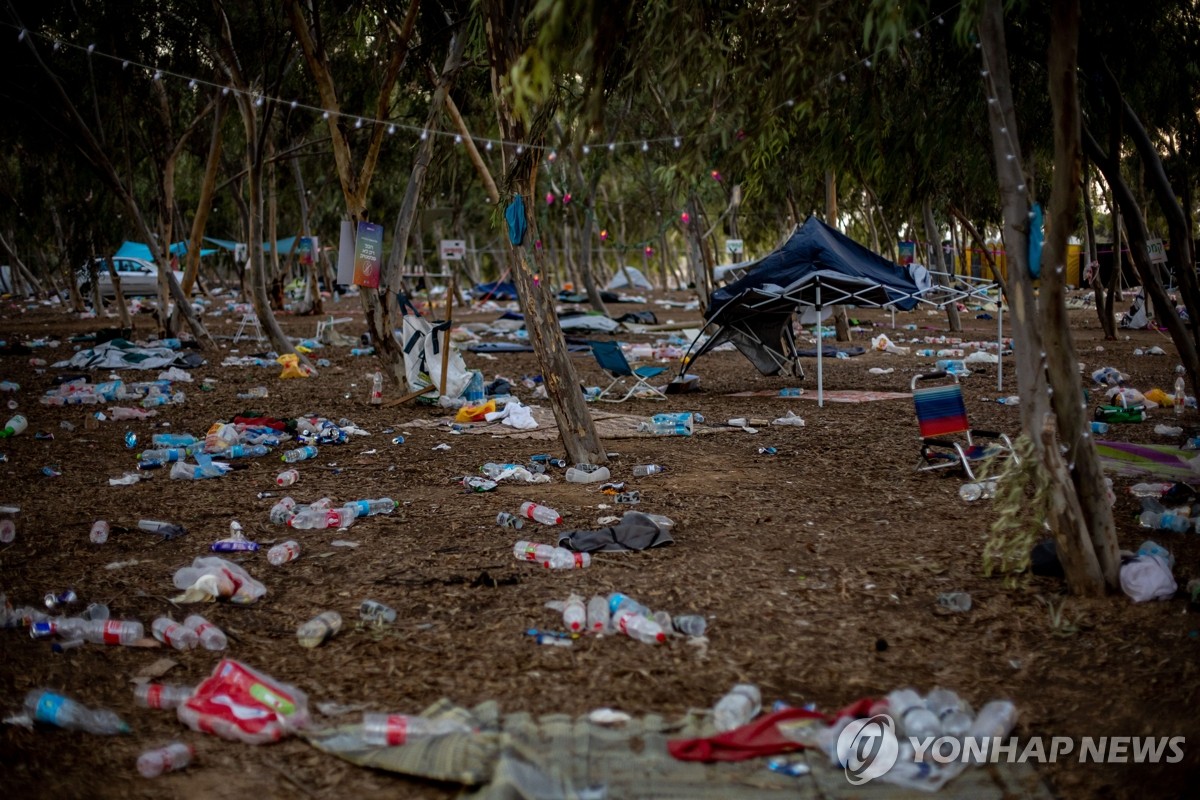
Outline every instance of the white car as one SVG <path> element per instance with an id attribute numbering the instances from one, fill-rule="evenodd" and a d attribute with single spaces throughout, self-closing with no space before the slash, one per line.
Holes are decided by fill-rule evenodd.
<path id="1" fill-rule="evenodd" d="M 126 297 L 139 296 L 151 296 L 157 294 L 158 268 L 153 263 L 133 257 L 115 257 L 111 260 L 119 279 L 122 291 Z M 109 259 L 96 258 L 100 294 L 105 297 L 115 297 L 115 292 L 111 276 L 106 263 Z M 86 297 L 91 295 L 90 278 L 86 266 L 80 271 L 79 287 L 82 294 Z M 179 271 L 174 271 L 177 281 L 182 281 L 183 273 Z"/>

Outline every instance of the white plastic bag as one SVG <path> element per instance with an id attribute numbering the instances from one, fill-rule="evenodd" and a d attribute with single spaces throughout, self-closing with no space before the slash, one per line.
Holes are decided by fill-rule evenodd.
<path id="1" fill-rule="evenodd" d="M 225 598 L 236 604 L 249 605 L 267 593 L 264 585 L 252 577 L 241 566 L 217 557 L 196 557 L 190 567 L 181 568 L 174 574 L 173 583 L 177 589 L 185 590 L 183 594 L 172 600 L 176 602 L 210 602 L 218 598 Z"/>
<path id="2" fill-rule="evenodd" d="M 1122 590 L 1136 603 L 1168 599 L 1174 596 L 1177 589 L 1177 584 L 1171 573 L 1171 568 L 1166 559 L 1160 556 L 1144 554 L 1126 563 L 1120 569 L 1119 577 Z"/>

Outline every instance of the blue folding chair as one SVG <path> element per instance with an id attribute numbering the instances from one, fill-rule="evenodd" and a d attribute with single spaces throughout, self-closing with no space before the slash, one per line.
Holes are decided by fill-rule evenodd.
<path id="1" fill-rule="evenodd" d="M 972 429 L 968 420 L 964 399 L 957 375 L 943 371 L 914 375 L 911 385 L 921 440 L 920 460 L 916 469 L 923 471 L 947 468 L 961 468 L 970 480 L 976 480 L 972 466 L 996 455 L 1013 455 L 1013 445 L 1008 436 L 1002 433 Z M 922 381 L 941 380 L 951 378 L 953 383 L 918 386 Z M 974 437 L 996 440 L 985 443 L 975 441 Z"/>
<path id="2" fill-rule="evenodd" d="M 666 396 L 646 381 L 668 371 L 665 367 L 644 366 L 632 367 L 617 343 L 610 341 L 605 342 L 593 341 L 589 343 L 598 364 L 613 380 L 600 394 L 596 399 L 605 402 L 623 402 L 636 394 L 642 394 L 646 399 L 667 400 Z M 624 387 L 626 379 L 631 379 L 633 384 L 624 395 L 619 398 L 615 396 Z"/>

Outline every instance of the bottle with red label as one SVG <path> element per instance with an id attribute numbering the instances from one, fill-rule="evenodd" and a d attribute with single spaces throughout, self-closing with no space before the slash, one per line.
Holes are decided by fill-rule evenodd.
<path id="1" fill-rule="evenodd" d="M 226 649 L 228 645 L 227 635 L 215 625 L 199 615 L 190 615 L 184 621 L 184 626 L 193 631 L 204 649 L 212 651 L 218 651 Z"/>
<path id="2" fill-rule="evenodd" d="M 100 643 L 112 645 L 130 645 L 145 637 L 144 626 L 140 622 L 124 620 L 109 620 L 85 621 L 77 628 L 80 638 L 91 643 Z"/>
<path id="3" fill-rule="evenodd" d="M 292 539 L 274 546 L 268 552 L 268 561 L 274 566 L 279 566 L 283 564 L 294 560 L 300 556 L 300 544 Z"/>
<path id="4" fill-rule="evenodd" d="M 374 405 L 382 405 L 383 377 L 381 372 L 377 371 L 372 375 L 372 385 L 369 398 L 369 404 Z"/>
<path id="5" fill-rule="evenodd" d="M 173 709 L 187 701 L 195 692 L 195 687 L 153 683 L 145 683 L 135 687 L 134 691 L 136 704 L 146 708 L 163 709 Z"/>
<path id="6" fill-rule="evenodd" d="M 538 563 L 547 568 L 554 569 L 566 569 L 585 568 L 591 565 L 591 555 L 586 553 L 576 553 L 565 548 L 525 541 L 519 541 L 514 544 L 513 553 L 516 560 Z"/>
<path id="7" fill-rule="evenodd" d="M 152 622 L 152 632 L 156 639 L 181 651 L 193 649 L 198 645 L 199 641 L 195 632 L 188 628 L 165 617 L 161 617 Z"/>
<path id="8" fill-rule="evenodd" d="M 146 778 L 156 777 L 166 772 L 183 769 L 191 763 L 195 755 L 193 746 L 175 741 L 163 747 L 141 753 L 137 761 L 137 768 L 140 774 Z"/>
<path id="9" fill-rule="evenodd" d="M 461 721 L 449 719 L 431 719 L 423 717 L 398 714 L 368 713 L 363 714 L 362 733 L 363 742 L 377 746 L 398 746 L 417 741 L 458 733 L 473 733 L 472 729 Z"/>

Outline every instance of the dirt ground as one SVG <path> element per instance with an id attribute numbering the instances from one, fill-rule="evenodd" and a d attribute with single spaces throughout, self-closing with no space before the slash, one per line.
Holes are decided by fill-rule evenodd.
<path id="1" fill-rule="evenodd" d="M 1175 765 L 1081 765 L 1074 759 L 1037 767 L 1054 794 L 1069 798 L 1190 796 L 1200 762 L 1197 677 L 1200 619 L 1184 597 L 1136 606 L 1117 593 L 1096 601 L 1068 598 L 1060 581 L 1036 577 L 1014 590 L 982 575 L 981 555 L 993 514 L 988 502 L 964 503 L 956 477 L 916 473 L 917 428 L 910 400 L 826 405 L 791 397 L 728 397 L 728 393 L 799 386 L 815 394 L 815 361 L 805 381 L 760 375 L 738 352 L 714 352 L 694 364 L 702 390 L 659 404 L 633 399 L 619 410 L 645 415 L 670 410 L 701 412 L 709 421 L 800 414 L 807 426 L 680 437 L 609 440 L 614 477 L 641 491 L 641 509 L 673 518 L 675 545 L 637 554 L 600 555 L 590 569 L 561 574 L 512 560 L 513 532 L 495 525 L 496 514 L 530 498 L 558 508 L 572 527 L 593 527 L 611 498 L 561 479 L 539 486 L 502 485 L 492 494 L 465 494 L 458 480 L 489 461 L 524 461 L 537 452 L 562 456 L 562 445 L 412 428 L 400 446 L 383 430 L 445 412 L 411 404 L 382 409 L 365 404 L 374 359 L 350 357 L 347 347 L 316 352 L 334 364 L 310 380 L 279 381 L 277 368 L 220 368 L 223 351 L 194 373 L 220 379 L 213 392 L 186 385 L 187 400 L 146 421 L 83 427 L 94 407 L 47 408 L 36 401 L 59 371 L 31 368 L 28 356 L 0 356 L 0 377 L 22 384 L 16 398 L 31 424 L 27 434 L 0 444 L 0 504 L 21 506 L 17 540 L 0 549 L 0 588 L 14 605 L 39 605 L 44 593 L 73 587 L 84 601 L 107 601 L 115 616 L 143 620 L 189 613 L 170 604 L 172 574 L 223 536 L 234 518 L 262 545 L 297 537 L 305 551 L 298 561 L 272 568 L 264 552 L 234 557 L 270 590 L 255 606 L 207 605 L 200 610 L 235 638 L 227 654 L 303 689 L 311 700 L 414 713 L 442 696 L 467 705 L 494 698 L 507 710 L 580 713 L 602 706 L 668 715 L 710 705 L 735 682 L 757 683 L 765 699 L 832 709 L 903 686 L 954 688 L 976 706 L 1003 696 L 1017 703 L 1019 736 L 1186 736 L 1185 761 Z M 19 630 L 1 631 L 0 711 L 14 714 L 31 688 L 54 687 L 87 704 L 115 709 L 135 732 L 116 738 L 13 726 L 0 728 L 0 792 L 6 797 L 453 797 L 459 789 L 350 766 L 295 739 L 257 748 L 190 732 L 171 713 L 136 708 L 129 678 L 164 654 L 180 662 L 163 680 L 192 686 L 209 674 L 219 654 L 87 645 L 59 655 Z M 278 456 L 210 482 L 171 481 L 164 470 L 131 487 L 109 487 L 107 479 L 134 468 L 135 455 L 122 441 L 129 429 L 145 440 L 161 428 L 200 435 L 214 422 L 254 408 L 279 419 L 308 414 L 350 418 L 372 433 L 301 464 L 302 481 L 288 491 L 300 501 L 391 497 L 401 502 L 396 514 L 359 520 L 349 531 L 288 531 L 268 523 Z M 652 607 L 708 615 L 710 644 L 704 656 L 679 640 L 654 648 L 617 636 L 580 640 L 571 650 L 536 646 L 524 630 L 562 626 L 545 601 L 622 590 Z M 1116 365 L 1142 390 L 1173 385 L 1175 358 L 1131 355 L 1135 348 L 1171 344 L 1157 331 L 1122 332 L 1119 341 L 1104 343 L 1093 310 L 1072 312 L 1079 353 L 1088 370 Z M 825 388 L 903 391 L 930 359 L 871 352 L 849 360 L 825 359 Z M 72 354 L 68 336 L 117 324 L 8 305 L 0 309 L 0 340 L 59 335 L 62 346 L 34 353 L 53 362 Z M 997 404 L 996 369 L 987 366 L 963 382 L 975 425 L 1017 433 L 1018 410 Z M 137 753 L 176 738 L 195 744 L 197 764 L 150 782 L 133 768 Z M 348 627 L 322 648 L 303 650 L 293 633 L 299 624 L 326 608 L 341 612 Z M 921 331 L 892 330 L 885 312 L 854 313 L 898 339 L 945 334 L 945 315 L 921 311 L 896 317 Z M 1179 585 L 1200 574 L 1200 538 L 1156 531 L 1155 538 L 1174 552 Z M 1121 547 L 1134 550 L 1148 534 L 1137 526 L 1130 479 L 1118 478 L 1117 518 Z M 467 353 L 467 366 L 516 379 L 539 372 L 532 354 L 503 354 L 490 359 Z M 354 628 L 358 603 L 368 596 L 396 608 L 399 620 L 384 632 Z M 187 536 L 164 543 L 134 529 L 139 518 L 167 519 L 187 527 Z M 1155 421 L 1176 422 L 1168 409 L 1144 424 L 1115 426 L 1109 438 L 1164 443 L 1151 431 Z M 952 589 L 970 592 L 975 606 L 965 614 L 942 610 L 936 597 Z M 364 331 L 356 298 L 331 307 L 349 334 Z M 649 305 L 613 306 L 614 313 L 653 307 L 661 320 L 696 320 L 698 314 Z M 966 340 L 995 338 L 996 328 L 965 313 Z M 107 545 L 89 543 L 90 524 L 104 517 L 116 530 Z M 574 357 L 581 379 L 591 386 L 602 379 L 592 357 Z M 316 319 L 283 317 L 291 335 L 312 336 Z M 237 318 L 207 317 L 212 332 L 229 337 Z M 271 390 L 265 401 L 238 401 L 237 393 L 262 384 Z M 666 474 L 635 480 L 632 466 L 662 463 Z M 550 542 L 553 533 L 531 522 L 521 535 Z M 455 320 L 491 321 L 499 314 L 459 312 Z M 1014 394 L 1015 378 L 1009 358 L 1002 395 Z M 662 335 L 620 335 L 622 341 L 654 341 Z M 330 547 L 333 538 L 357 541 L 357 549 Z M 136 333 L 149 335 L 153 322 L 141 316 Z M 44 477 L 45 465 L 59 465 L 61 477 Z M 873 366 L 894 367 L 892 375 L 870 375 Z M 1200 427 L 1195 411 L 1187 412 L 1185 426 Z"/>

